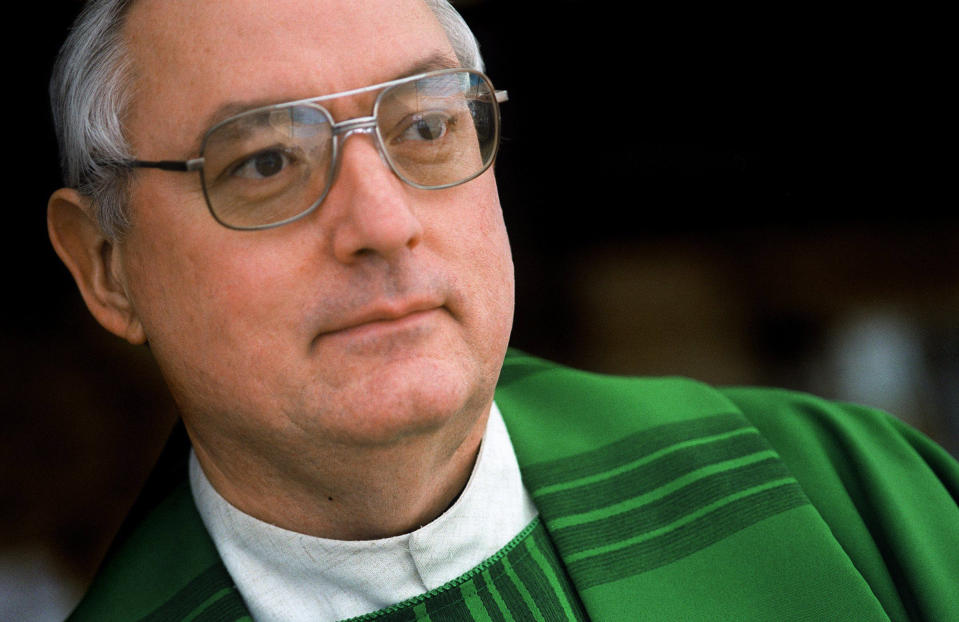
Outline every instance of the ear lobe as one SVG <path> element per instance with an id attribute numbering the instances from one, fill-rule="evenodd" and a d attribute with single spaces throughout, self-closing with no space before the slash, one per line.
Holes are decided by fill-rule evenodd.
<path id="1" fill-rule="evenodd" d="M 94 217 L 90 200 L 73 189 L 62 188 L 53 193 L 48 203 L 47 212 L 48 233 L 54 249 L 73 277 L 88 308 L 97 321 L 110 332 L 134 344 L 143 344 L 147 338 L 124 285 L 118 245 L 101 231 Z"/>

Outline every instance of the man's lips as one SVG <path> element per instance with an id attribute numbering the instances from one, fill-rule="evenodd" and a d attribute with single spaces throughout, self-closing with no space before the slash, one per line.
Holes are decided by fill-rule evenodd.
<path id="1" fill-rule="evenodd" d="M 442 302 L 432 301 L 427 301 L 392 304 L 381 304 L 364 311 L 323 330 L 317 335 L 316 340 L 326 337 L 340 336 L 357 338 L 370 337 L 382 332 L 400 330 L 414 326 L 436 312 L 443 310 Z"/>

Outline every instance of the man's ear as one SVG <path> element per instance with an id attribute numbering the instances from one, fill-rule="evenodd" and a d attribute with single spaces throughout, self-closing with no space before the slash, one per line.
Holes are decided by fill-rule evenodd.
<path id="1" fill-rule="evenodd" d="M 71 273 L 89 310 L 99 323 L 110 332 L 134 344 L 143 344 L 146 339 L 144 330 L 125 287 L 118 246 L 100 230 L 94 216 L 90 200 L 73 189 L 62 188 L 53 193 L 48 203 L 47 212 L 48 233 L 55 251 Z"/>

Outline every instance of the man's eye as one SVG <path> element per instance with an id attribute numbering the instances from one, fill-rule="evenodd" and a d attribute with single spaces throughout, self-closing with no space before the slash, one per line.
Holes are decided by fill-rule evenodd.
<path id="1" fill-rule="evenodd" d="M 440 113 L 428 113 L 415 115 L 407 128 L 399 135 L 398 139 L 402 141 L 411 140 L 421 140 L 432 141 L 440 139 L 447 134 L 454 122 L 453 118 L 446 114 Z"/>
<path id="2" fill-rule="evenodd" d="M 231 176 L 252 179 L 264 179 L 277 175 L 291 163 L 291 159 L 286 152 L 276 149 L 269 149 L 255 153 L 237 165 L 232 171 Z"/>

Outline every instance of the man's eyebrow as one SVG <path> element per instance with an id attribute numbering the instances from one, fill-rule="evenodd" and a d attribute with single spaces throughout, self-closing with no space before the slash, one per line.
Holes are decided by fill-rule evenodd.
<path id="1" fill-rule="evenodd" d="M 199 153 L 207 132 L 218 123 L 243 112 L 284 102 L 273 99 L 255 99 L 257 100 L 233 101 L 225 103 L 217 108 L 206 120 L 201 133 L 194 142 L 189 152 L 193 154 Z M 393 77 L 380 82 L 386 82 L 436 70 L 457 68 L 461 66 L 456 57 L 447 53 L 435 52 L 417 62 L 406 70 Z M 321 97 L 323 93 L 316 96 Z"/>
<path id="2" fill-rule="evenodd" d="M 404 72 L 396 77 L 397 79 L 431 71 L 443 69 L 451 69 L 461 67 L 461 65 L 456 58 L 444 53 L 436 52 L 412 66 L 408 71 Z"/>
<path id="3" fill-rule="evenodd" d="M 199 135 L 197 136 L 189 150 L 189 153 L 196 154 L 200 152 L 207 134 L 209 130 L 219 123 L 231 117 L 246 111 L 270 105 L 277 102 L 273 100 L 259 99 L 257 100 L 232 101 L 219 106 L 212 114 L 208 116 Z"/>

